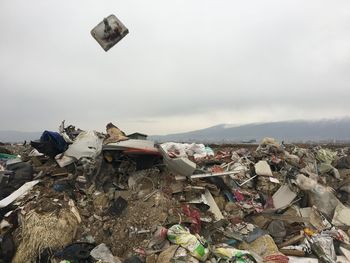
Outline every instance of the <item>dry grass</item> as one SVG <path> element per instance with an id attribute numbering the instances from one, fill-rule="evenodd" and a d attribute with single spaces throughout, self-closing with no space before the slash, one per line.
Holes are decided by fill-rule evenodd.
<path id="1" fill-rule="evenodd" d="M 20 237 L 21 241 L 12 263 L 34 262 L 38 255 L 46 248 L 56 249 L 61 248 L 72 242 L 74 238 L 77 229 L 78 223 L 76 216 L 69 210 L 65 209 L 61 209 L 58 213 L 53 213 L 39 214 L 34 211 L 31 211 L 22 218 Z"/>

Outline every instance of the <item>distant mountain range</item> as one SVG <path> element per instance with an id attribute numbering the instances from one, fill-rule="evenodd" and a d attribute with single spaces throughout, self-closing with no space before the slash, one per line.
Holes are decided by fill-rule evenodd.
<path id="1" fill-rule="evenodd" d="M 243 125 L 222 124 L 204 129 L 181 133 L 165 135 L 157 135 L 149 136 L 149 139 L 161 142 L 169 141 L 184 142 L 204 142 L 223 143 L 246 142 L 258 142 L 265 137 L 272 137 L 280 141 L 291 142 L 306 142 L 310 141 L 314 142 L 327 141 L 350 141 L 350 117 L 348 118 L 323 120 L 315 121 L 286 121 L 262 123 L 255 123 Z M 0 131 L 0 142 L 21 142 L 38 139 L 40 138 L 42 132 Z"/>
<path id="2" fill-rule="evenodd" d="M 327 141 L 350 141 L 350 118 L 344 118 L 340 119 L 336 119 L 313 121 L 286 121 L 263 123 L 255 123 L 237 126 L 228 124 L 224 124 L 218 125 L 204 129 L 189 132 L 164 135 L 160 135 L 150 136 L 150 139 L 160 142 L 170 141 L 183 142 L 214 142 L 218 143 L 241 142 L 258 142 L 265 137 L 272 137 L 280 141 L 284 140 L 286 142 L 306 142 L 310 141 L 314 142 Z"/>
<path id="3" fill-rule="evenodd" d="M 8 130 L 4 131 L 0 131 L 0 142 L 4 142 L 2 143 L 9 142 L 21 142 L 39 139 L 42 133 L 43 132 L 27 132 L 15 131 Z"/>

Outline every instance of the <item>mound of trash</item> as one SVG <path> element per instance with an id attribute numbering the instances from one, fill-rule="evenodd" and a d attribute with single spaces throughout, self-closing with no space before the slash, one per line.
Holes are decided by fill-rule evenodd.
<path id="1" fill-rule="evenodd" d="M 66 263 L 93 262 L 116 263 L 138 262 L 155 263 L 178 262 L 206 262 L 210 263 L 231 262 L 247 263 L 256 262 L 350 262 L 350 148 L 345 145 L 297 145 L 280 143 L 272 138 L 266 138 L 258 145 L 209 145 L 168 142 L 160 144 L 148 140 L 146 135 L 138 133 L 128 135 L 111 123 L 107 124 L 105 132 L 84 131 L 71 126 L 65 127 L 63 121 L 58 131 L 43 131 L 41 138 L 28 144 L 1 144 L 0 149 L 0 262 L 56 262 Z"/>

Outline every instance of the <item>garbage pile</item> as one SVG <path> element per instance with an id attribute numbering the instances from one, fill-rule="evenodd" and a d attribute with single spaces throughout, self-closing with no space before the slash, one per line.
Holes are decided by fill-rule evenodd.
<path id="1" fill-rule="evenodd" d="M 226 145 L 211 147 L 202 144 L 168 143 L 157 144 L 148 140 L 132 139 L 112 123 L 107 124 L 105 133 L 81 130 L 71 125 L 66 128 L 63 121 L 58 131 L 44 131 L 40 139 L 24 145 L 0 145 L 0 262 L 59 262 L 63 263 L 84 262 L 124 263 L 131 262 L 161 263 L 170 262 L 206 262 L 210 263 L 237 262 L 242 263 L 265 262 L 350 262 L 350 148 L 323 148 L 319 146 L 300 146 L 282 144 L 271 138 L 265 138 L 257 147 L 241 148 Z"/>

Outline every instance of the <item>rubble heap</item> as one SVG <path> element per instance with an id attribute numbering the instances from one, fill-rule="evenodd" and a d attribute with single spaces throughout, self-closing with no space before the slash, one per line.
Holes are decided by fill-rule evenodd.
<path id="1" fill-rule="evenodd" d="M 266 137 L 257 147 L 215 146 L 210 147 L 202 144 L 186 144 L 170 142 L 159 144 L 146 140 L 132 139 L 110 122 L 106 128 L 106 134 L 93 131 L 83 131 L 72 126 L 64 127 L 64 121 L 57 132 L 44 131 L 40 139 L 24 145 L 0 144 L 0 262 L 104 262 L 108 263 L 133 262 L 159 263 L 172 262 L 320 262 L 350 262 L 350 198 L 350 149 L 346 147 L 333 147 L 285 145 Z"/>

